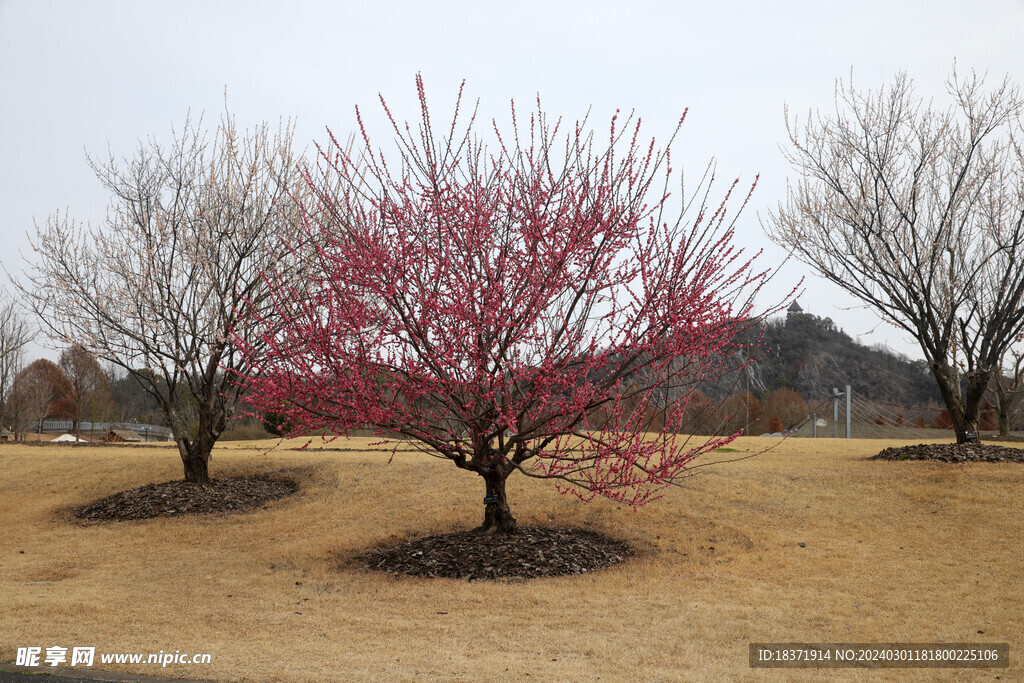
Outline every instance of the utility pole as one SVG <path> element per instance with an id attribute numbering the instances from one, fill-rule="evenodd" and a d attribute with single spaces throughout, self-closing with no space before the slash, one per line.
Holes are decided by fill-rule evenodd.
<path id="1" fill-rule="evenodd" d="M 750 417 L 750 402 L 751 398 L 750 391 L 750 379 L 749 368 L 745 368 L 746 382 L 746 394 L 745 398 L 746 416 L 746 427 L 744 431 L 744 435 L 749 435 Z"/>
<path id="2" fill-rule="evenodd" d="M 850 440 L 851 436 L 851 386 L 847 384 L 845 387 L 846 401 L 846 438 Z"/>
<path id="3" fill-rule="evenodd" d="M 838 438 L 838 422 L 839 418 L 838 399 L 840 395 L 839 389 L 834 386 L 832 390 L 833 408 L 833 438 Z"/>

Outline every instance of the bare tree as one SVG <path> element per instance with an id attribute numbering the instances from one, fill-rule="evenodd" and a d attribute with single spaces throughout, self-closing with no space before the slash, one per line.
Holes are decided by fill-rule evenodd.
<path id="1" fill-rule="evenodd" d="M 34 336 L 34 332 L 19 313 L 14 300 L 7 300 L 0 304 L 0 428 L 5 428 L 10 424 L 9 401 L 14 379 L 22 368 L 25 348 Z"/>
<path id="2" fill-rule="evenodd" d="M 1018 399 L 1024 391 L 1024 351 L 1020 350 L 1006 352 L 997 371 L 994 372 L 990 389 L 995 398 L 995 403 L 998 413 L 998 421 L 999 437 L 1010 437 L 1010 419 L 1018 405 Z"/>
<path id="3" fill-rule="evenodd" d="M 28 367 L 24 367 L 18 372 L 13 381 L 9 397 L 8 411 L 10 416 L 13 435 L 16 441 L 24 441 L 27 434 L 41 427 L 41 422 L 46 416 L 46 409 L 49 393 L 49 388 L 44 382 L 34 381 Z"/>
<path id="4" fill-rule="evenodd" d="M 75 438 L 80 438 L 81 420 L 86 417 L 93 421 L 110 397 L 110 389 L 108 377 L 94 356 L 80 344 L 74 344 L 61 354 L 58 364 L 70 383 L 71 389 L 71 409 Z"/>
<path id="5" fill-rule="evenodd" d="M 186 482 L 208 481 L 208 462 L 213 445 L 226 428 L 241 389 L 233 373 L 237 360 L 234 339 L 259 344 L 246 318 L 254 310 L 266 316 L 263 271 L 294 272 L 286 265 L 296 253 L 281 246 L 301 221 L 289 187 L 297 187 L 298 157 L 292 150 L 292 126 L 283 124 L 274 135 L 266 124 L 241 135 L 231 115 L 224 114 L 211 142 L 200 124 L 188 122 L 167 148 L 150 139 L 142 143 L 132 158 L 89 161 L 102 185 L 113 196 L 106 220 L 100 225 L 82 227 L 59 213 L 37 230 L 32 245 L 37 257 L 21 287 L 53 340 L 64 345 L 78 342 L 92 355 L 126 369 L 154 397 L 168 418 L 182 460 Z"/>
<path id="6" fill-rule="evenodd" d="M 41 440 L 42 422 L 48 418 L 64 419 L 72 413 L 72 389 L 70 383 L 60 368 L 50 360 L 38 358 L 18 373 L 14 381 L 11 393 L 11 400 L 14 408 L 13 412 L 16 416 L 15 434 L 22 438 L 33 427 Z"/>
<path id="7" fill-rule="evenodd" d="M 947 405 L 959 443 L 978 440 L 979 402 L 1008 347 L 1024 328 L 1024 156 L 1014 137 L 1021 130 L 1022 100 L 1018 89 L 1008 79 L 989 91 L 977 74 L 961 80 L 954 70 L 946 86 L 954 104 L 942 110 L 914 95 L 911 79 L 903 74 L 877 92 L 857 92 L 852 84 L 837 83 L 835 114 L 814 113 L 802 124 L 786 115 L 790 144 L 785 155 L 801 177 L 789 189 L 787 201 L 770 213 L 764 227 L 773 241 L 788 248 L 824 276 L 876 310 L 882 317 L 916 338 Z"/>

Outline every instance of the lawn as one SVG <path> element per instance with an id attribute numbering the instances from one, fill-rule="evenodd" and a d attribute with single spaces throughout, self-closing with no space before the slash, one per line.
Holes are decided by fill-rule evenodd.
<path id="1" fill-rule="evenodd" d="M 705 468 L 638 512 L 602 500 L 586 504 L 558 494 L 550 484 L 514 476 L 508 482 L 513 512 L 520 523 L 582 525 L 628 541 L 637 553 L 621 565 L 595 574 L 504 583 L 394 577 L 365 570 L 351 558 L 370 546 L 477 525 L 482 517 L 483 482 L 442 462 L 414 452 L 400 452 L 391 464 L 371 439 L 355 439 L 298 452 L 296 442 L 233 442 L 217 447 L 210 469 L 214 475 L 291 470 L 302 486 L 297 494 L 253 513 L 86 525 L 73 519 L 67 509 L 125 489 L 181 477 L 177 452 L 164 446 L 94 447 L 0 445 L 0 661 L 13 662 L 18 646 L 95 646 L 97 652 L 210 652 L 209 665 L 131 665 L 102 667 L 158 675 L 225 680 L 712 680 L 1019 679 L 1024 637 L 1024 465 L 867 461 L 867 457 L 895 441 L 790 439 L 756 458 Z M 763 641 L 850 642 L 1010 642 L 1011 670 L 752 670 L 747 661 L 747 643 Z M 751 437 L 735 441 L 728 459 L 762 448 L 772 441 Z"/>

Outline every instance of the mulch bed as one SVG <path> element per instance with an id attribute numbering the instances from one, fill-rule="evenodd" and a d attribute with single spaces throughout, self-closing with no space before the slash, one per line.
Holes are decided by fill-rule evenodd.
<path id="1" fill-rule="evenodd" d="M 929 460 L 945 462 L 1013 462 L 1024 463 L 1024 450 L 991 444 L 972 444 L 921 444 L 908 446 L 887 448 L 871 458 L 873 460 Z"/>
<path id="2" fill-rule="evenodd" d="M 522 579 L 587 573 L 603 569 L 623 561 L 631 552 L 628 544 L 589 530 L 567 527 L 520 526 L 514 534 L 485 534 L 472 530 L 421 538 L 397 547 L 376 549 L 358 558 L 371 569 L 414 576 L 454 578 L 468 580 Z"/>
<path id="3" fill-rule="evenodd" d="M 293 494 L 298 488 L 297 483 L 291 479 L 263 477 L 240 477 L 236 478 L 212 479 L 206 484 L 191 483 L 180 480 L 148 485 L 115 494 L 74 510 L 75 517 L 89 521 L 119 521 L 201 514 L 240 512 L 262 507 L 267 503 Z"/>

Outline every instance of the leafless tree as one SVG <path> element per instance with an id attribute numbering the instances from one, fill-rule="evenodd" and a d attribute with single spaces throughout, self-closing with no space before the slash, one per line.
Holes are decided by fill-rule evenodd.
<path id="1" fill-rule="evenodd" d="M 10 426 L 9 401 L 14 379 L 22 368 L 25 348 L 34 336 L 34 331 L 20 314 L 13 300 L 8 299 L 0 303 L 0 429 Z"/>
<path id="2" fill-rule="evenodd" d="M 962 78 L 954 71 L 946 85 L 953 104 L 944 110 L 915 95 L 910 78 L 900 73 L 892 84 L 875 92 L 856 91 L 852 81 L 837 84 L 835 113 L 812 113 L 803 124 L 785 114 L 790 143 L 785 154 L 800 178 L 790 186 L 786 202 L 768 215 L 764 227 L 773 241 L 788 248 L 824 276 L 876 310 L 886 320 L 911 334 L 919 343 L 952 418 L 958 442 L 978 441 L 979 403 L 1006 350 L 1024 326 L 1024 158 L 1019 142 L 1023 104 L 1018 88 L 1007 79 L 989 90 L 977 74 Z"/>
<path id="3" fill-rule="evenodd" d="M 1010 433 L 1010 422 L 1015 410 L 1019 408 L 1018 403 L 1020 397 L 1024 390 L 1024 350 L 1017 349 L 1006 352 L 998 370 L 993 373 L 992 383 L 990 389 L 995 399 L 995 406 L 998 412 L 998 428 L 1000 437 L 1008 437 Z"/>
<path id="4" fill-rule="evenodd" d="M 71 410 L 75 437 L 80 438 L 81 419 L 88 417 L 92 422 L 110 399 L 110 390 L 108 377 L 94 356 L 80 344 L 74 344 L 61 354 L 58 364 L 71 384 Z"/>
<path id="5" fill-rule="evenodd" d="M 140 382 L 166 412 L 183 463 L 186 482 L 206 482 L 211 449 L 228 424 L 241 388 L 232 372 L 237 362 L 235 338 L 258 344 L 248 323 L 251 312 L 265 306 L 263 271 L 296 272 L 287 264 L 297 260 L 294 249 L 281 248 L 301 222 L 295 196 L 300 158 L 292 149 L 293 126 L 283 123 L 274 134 L 266 124 L 240 134 L 232 115 L 224 114 L 211 141 L 200 123 L 189 121 L 166 148 L 152 138 L 140 143 L 133 157 L 88 161 L 103 186 L 113 196 L 106 220 L 98 226 L 82 226 L 59 213 L 37 228 L 32 244 L 36 257 L 21 287 L 55 343 L 79 343 L 92 355 L 126 369 Z"/>
<path id="6" fill-rule="evenodd" d="M 16 441 L 24 441 L 27 434 L 41 428 L 41 421 L 46 417 L 49 392 L 48 386 L 40 381 L 35 381 L 28 371 L 29 367 L 24 367 L 18 373 L 13 380 L 9 398 L 8 411 L 10 415 L 13 435 Z"/>

